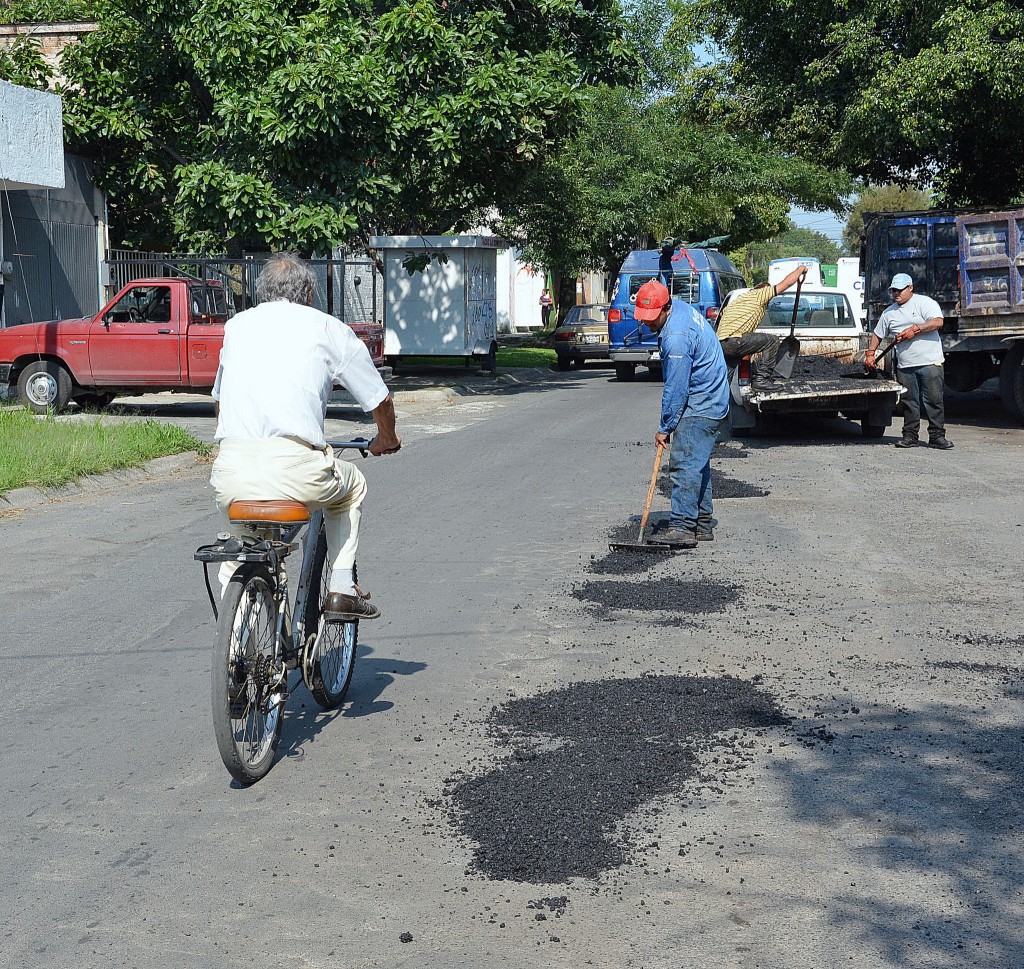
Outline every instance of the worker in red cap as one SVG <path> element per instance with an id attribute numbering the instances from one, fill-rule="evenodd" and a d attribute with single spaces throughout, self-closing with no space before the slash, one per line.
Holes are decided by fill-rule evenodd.
<path id="1" fill-rule="evenodd" d="M 670 447 L 671 511 L 667 529 L 655 531 L 650 541 L 685 549 L 695 549 L 698 541 L 714 540 L 710 457 L 718 434 L 728 415 L 729 393 L 727 370 L 720 342 L 710 324 L 685 301 L 672 301 L 666 285 L 652 279 L 638 289 L 633 317 L 659 336 L 659 349 L 664 375 L 664 386 L 659 430 L 655 436 L 656 443 Z"/>

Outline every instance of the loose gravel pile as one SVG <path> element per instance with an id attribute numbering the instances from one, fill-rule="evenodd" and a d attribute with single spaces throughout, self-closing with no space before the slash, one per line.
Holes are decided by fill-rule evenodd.
<path id="1" fill-rule="evenodd" d="M 533 697 L 514 700 L 493 710 L 488 722 L 501 744 L 512 747 L 512 756 L 485 775 L 455 780 L 448 790 L 457 824 L 478 845 L 474 852 L 475 867 L 488 878 L 534 883 L 563 883 L 575 877 L 593 878 L 626 862 L 634 849 L 621 823 L 649 801 L 706 783 L 722 783 L 728 773 L 744 769 L 753 759 L 754 739 L 743 731 L 762 737 L 764 729 L 788 723 L 771 696 L 748 682 L 731 677 L 654 676 L 576 684 Z M 713 747 L 715 757 L 703 765 L 702 755 Z"/>
<path id="2" fill-rule="evenodd" d="M 642 552 L 638 553 L 611 550 L 601 558 L 593 557 L 585 567 L 585 571 L 597 575 L 613 575 L 617 576 L 638 574 L 646 572 L 659 561 L 660 556 L 656 553 L 647 554 Z M 638 537 L 639 526 L 635 526 L 630 535 L 612 539 L 618 542 L 635 542 Z"/>
<path id="3" fill-rule="evenodd" d="M 668 612 L 690 615 L 720 613 L 739 598 L 740 587 L 730 583 L 718 582 L 702 577 L 687 579 L 664 577 L 646 582 L 586 581 L 573 587 L 571 594 L 581 601 L 592 603 L 608 611 L 629 610 Z"/>

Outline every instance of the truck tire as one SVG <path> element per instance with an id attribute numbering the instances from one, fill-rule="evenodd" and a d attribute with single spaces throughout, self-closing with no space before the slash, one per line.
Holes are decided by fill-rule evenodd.
<path id="1" fill-rule="evenodd" d="M 888 425 L 871 423 L 866 417 L 862 422 L 862 432 L 864 437 L 872 439 L 878 439 L 883 437 Z"/>
<path id="2" fill-rule="evenodd" d="M 1000 394 L 1003 404 L 1014 419 L 1024 424 L 1024 342 L 1017 342 L 1006 352 L 999 369 L 999 382 Z"/>
<path id="3" fill-rule="evenodd" d="M 72 388 L 72 378 L 66 368 L 58 362 L 46 360 L 31 363 L 22 370 L 18 382 L 18 391 L 21 401 L 35 413 L 44 415 L 49 411 L 55 413 L 63 411 L 71 400 Z"/>
<path id="4" fill-rule="evenodd" d="M 615 362 L 615 371 L 616 377 L 619 381 L 628 382 L 632 382 L 635 378 L 635 364 L 627 362 Z"/>

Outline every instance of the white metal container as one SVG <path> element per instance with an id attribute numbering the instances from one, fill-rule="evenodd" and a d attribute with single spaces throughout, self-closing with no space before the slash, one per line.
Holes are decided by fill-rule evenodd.
<path id="1" fill-rule="evenodd" d="M 394 363 L 404 356 L 477 357 L 492 370 L 497 347 L 496 279 L 497 240 L 476 236 L 394 236 L 369 238 L 370 246 L 378 252 L 383 262 L 385 281 L 385 358 Z M 432 257 L 426 268 L 409 273 L 406 260 L 425 255 Z"/>

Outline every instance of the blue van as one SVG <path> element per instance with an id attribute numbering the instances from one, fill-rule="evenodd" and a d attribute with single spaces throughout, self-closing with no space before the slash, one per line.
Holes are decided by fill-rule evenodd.
<path id="1" fill-rule="evenodd" d="M 609 356 L 614 363 L 617 379 L 625 381 L 632 381 L 638 364 L 660 370 L 657 336 L 634 319 L 633 312 L 637 291 L 647 280 L 658 279 L 666 285 L 674 299 L 687 302 L 714 324 L 726 294 L 734 289 L 746 287 L 747 283 L 731 261 L 717 250 L 695 248 L 681 247 L 632 251 L 622 265 L 611 297 L 609 313 Z"/>

